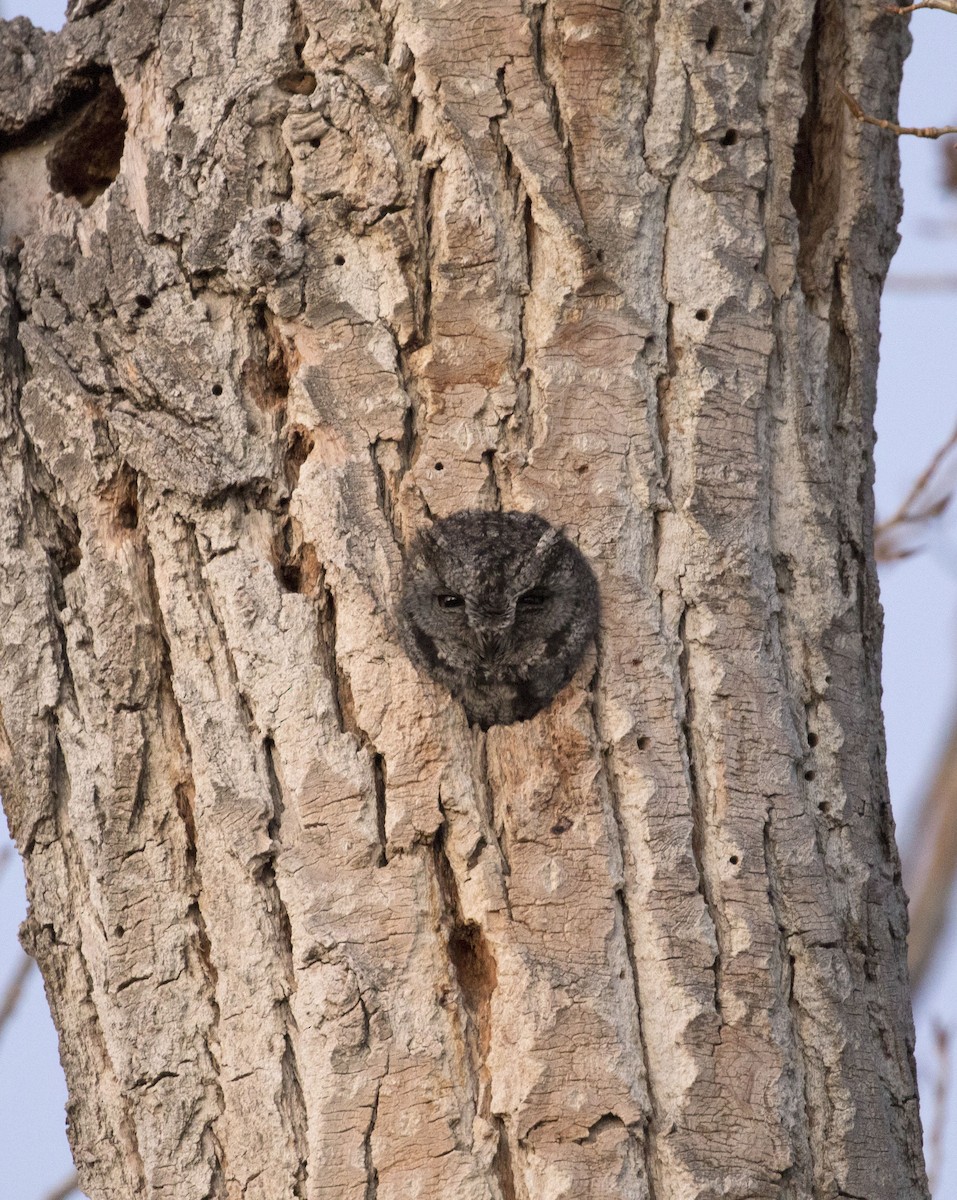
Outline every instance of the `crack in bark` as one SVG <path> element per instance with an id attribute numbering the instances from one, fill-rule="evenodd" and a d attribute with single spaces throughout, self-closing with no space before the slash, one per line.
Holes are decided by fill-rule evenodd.
<path id="1" fill-rule="evenodd" d="M 288 1128 L 299 1159 L 292 1194 L 299 1200 L 305 1200 L 308 1175 L 308 1117 L 295 1044 L 297 1026 L 288 998 L 296 989 L 292 925 L 281 892 L 274 864 L 282 848 L 282 819 L 284 811 L 283 789 L 275 761 L 275 745 L 268 736 L 262 743 L 263 756 L 273 807 L 273 815 L 268 826 L 271 848 L 258 873 L 258 878 L 267 895 L 267 911 L 275 930 L 275 941 L 285 972 L 285 996 L 279 1005 L 285 1029 L 282 1062 L 282 1092 L 278 1103 L 285 1123 Z"/>
<path id="2" fill-rule="evenodd" d="M 196 602 L 197 612 L 209 618 L 206 624 L 206 635 L 214 634 L 226 671 L 229 685 L 245 724 L 250 731 L 258 730 L 258 723 L 255 718 L 250 701 L 243 688 L 225 626 L 215 606 L 212 590 L 205 573 L 205 561 L 200 550 L 195 523 L 182 516 L 180 522 L 190 562 L 183 566 L 193 567 L 193 583 L 192 596 Z M 213 676 L 219 681 L 214 657 L 211 664 Z M 212 650 L 212 636 L 209 643 Z"/>
<path id="3" fill-rule="evenodd" d="M 403 435 L 397 446 L 400 467 L 394 485 L 395 495 L 399 494 L 402 481 L 414 464 L 418 451 L 418 414 L 421 404 L 417 386 L 417 374 L 409 360 L 414 353 L 432 341 L 432 282 L 435 253 L 433 238 L 433 207 L 436 178 L 442 167 L 443 157 L 427 165 L 422 161 L 429 144 L 417 133 L 420 105 L 414 94 L 415 77 L 415 58 L 409 48 L 409 63 L 403 71 L 394 73 L 408 78 L 408 125 L 410 169 L 417 171 L 416 190 L 412 202 L 412 224 L 417 238 L 411 266 L 403 269 L 412 305 L 412 333 L 403 345 L 396 330 L 390 328 L 395 347 L 400 382 L 408 403 L 403 419 Z M 387 515 L 394 528 L 394 515 L 388 498 L 392 492 L 387 488 Z"/>
<path id="4" fill-rule="evenodd" d="M 287 1024 L 293 1019 L 286 1000 L 283 1005 L 287 1027 L 284 1039 L 284 1049 L 282 1061 L 282 1094 L 278 1103 L 286 1122 L 289 1125 L 298 1157 L 292 1191 L 295 1200 L 306 1200 L 308 1183 L 308 1157 L 307 1116 L 305 1100 L 293 1037 Z"/>
<path id="5" fill-rule="evenodd" d="M 671 488 L 671 466 L 669 453 L 670 437 L 669 409 L 672 384 L 677 368 L 674 339 L 674 305 L 669 303 L 667 309 L 665 339 L 665 370 L 656 377 L 654 423 L 652 434 L 655 463 L 658 474 L 655 490 L 657 499 L 652 514 L 652 542 L 653 568 L 651 578 L 656 584 L 658 618 L 663 628 L 664 622 L 662 586 L 657 582 L 665 531 L 663 527 L 666 513 L 675 512 Z"/>
<path id="6" fill-rule="evenodd" d="M 435 180 L 442 164 L 441 158 L 436 164 L 420 167 L 417 192 L 414 203 L 415 225 L 418 235 L 418 252 L 416 278 L 416 288 L 413 294 L 415 336 L 412 341 L 415 349 L 429 344 L 432 339 L 432 316 L 433 274 L 435 262 L 435 249 L 433 236 Z"/>
<path id="7" fill-rule="evenodd" d="M 806 105 L 799 122 L 792 169 L 790 199 L 798 219 L 798 272 L 803 293 L 810 301 L 822 289 L 817 260 L 819 249 L 835 229 L 841 197 L 841 175 L 833 166 L 839 159 L 844 130 L 845 110 L 836 88 L 837 82 L 844 77 L 843 53 L 847 40 L 842 6 L 835 0 L 818 0 L 815 6 L 802 66 Z"/>
<path id="8" fill-rule="evenodd" d="M 386 866 L 388 862 L 387 825 L 387 771 L 385 759 L 366 730 L 359 723 L 349 682 L 336 652 L 336 609 L 335 598 L 323 576 L 317 586 L 320 600 L 317 612 L 319 627 L 319 645 L 323 650 L 324 666 L 330 683 L 339 732 L 351 735 L 366 754 L 374 787 L 376 826 L 380 849 L 378 866 Z"/>
<path id="9" fill-rule="evenodd" d="M 381 753 L 373 752 L 371 760 L 376 800 L 376 824 L 380 847 L 378 866 L 383 867 L 388 864 L 387 848 L 388 844 L 386 824 L 387 810 L 386 801 L 387 767 L 386 761 Z"/>
<path id="10" fill-rule="evenodd" d="M 524 287 L 520 297 L 519 318 L 516 325 L 513 372 L 516 388 L 516 403 L 509 422 L 518 436 L 524 435 L 527 450 L 530 440 L 529 417 L 531 412 L 534 378 L 532 365 L 528 360 L 528 350 L 530 339 L 528 318 L 529 298 L 534 293 L 534 274 L 535 248 L 537 233 L 532 211 L 531 199 L 525 191 L 522 208 L 523 254 L 525 273 Z"/>
<path id="11" fill-rule="evenodd" d="M 574 161 L 574 150 L 570 132 L 562 112 L 556 83 L 548 64 L 548 47 L 544 29 L 545 15 L 549 0 L 533 0 L 528 15 L 530 34 L 530 58 L 542 87 L 547 111 L 556 135 L 563 150 L 568 184 L 574 199 L 581 226 L 583 238 L 587 242 L 588 238 L 585 212 L 576 183 Z"/>
<path id="12" fill-rule="evenodd" d="M 344 698 L 342 691 L 345 682 L 340 678 L 340 668 L 336 651 L 336 635 L 337 619 L 335 597 L 325 578 L 325 574 L 320 566 L 320 576 L 317 582 L 317 609 L 318 641 L 322 654 L 325 673 L 330 683 L 337 724 L 340 733 L 347 732 Z"/>
<path id="13" fill-rule="evenodd" d="M 690 646 L 686 630 L 686 620 L 689 609 L 687 605 L 683 608 L 678 624 L 677 634 L 681 647 L 679 667 L 683 700 L 683 714 L 681 724 L 682 743 L 687 766 L 691 808 L 692 831 L 691 846 L 698 877 L 699 888 L 715 938 L 715 955 L 712 967 L 714 978 L 714 1003 L 719 1022 L 721 1021 L 722 959 L 721 942 L 718 921 L 718 907 L 714 899 L 709 872 L 706 865 L 707 850 L 706 843 L 708 824 L 704 808 L 704 803 L 695 750 L 694 705 L 694 691 L 689 672 Z"/>
<path id="14" fill-rule="evenodd" d="M 232 42 L 231 49 L 234 60 L 236 59 L 244 28 L 244 18 L 245 0 L 235 0 L 236 6 L 236 16 L 231 41 Z"/>
<path id="15" fill-rule="evenodd" d="M 432 841 L 433 864 L 448 959 L 459 997 L 459 1027 L 471 1082 L 470 1090 L 472 1113 L 492 1120 L 497 1129 L 499 1138 L 493 1164 L 505 1200 L 518 1200 L 505 1121 L 501 1114 L 491 1114 L 491 1075 L 487 1060 L 491 1042 L 491 998 L 497 986 L 497 963 L 481 926 L 463 916 L 454 870 L 445 849 L 447 819 L 440 801 L 443 822 Z"/>
<path id="16" fill-rule="evenodd" d="M 489 781 L 488 760 L 487 733 L 474 725 L 470 761 L 472 782 L 476 794 L 482 805 L 482 815 L 485 826 L 498 854 L 501 865 L 501 876 L 503 896 L 509 921 L 513 916 L 508 881 L 511 874 L 511 867 L 505 845 L 496 824 L 496 817 L 494 807 L 494 795 Z M 479 854 L 478 847 L 473 852 L 477 862 Z"/>
<path id="17" fill-rule="evenodd" d="M 788 1056 L 789 1064 L 799 1078 L 804 1110 L 804 1122 L 802 1127 L 806 1135 L 798 1148 L 805 1162 L 793 1164 L 791 1171 L 804 1167 L 802 1184 L 811 1187 L 818 1176 L 816 1171 L 813 1133 L 816 1125 L 817 1107 L 812 1101 L 808 1091 L 809 1082 L 805 1064 L 809 1056 L 808 1049 L 801 1032 L 801 1017 L 794 993 L 795 971 L 795 957 L 791 950 L 779 899 L 783 891 L 774 858 L 771 830 L 774 808 L 771 801 L 763 828 L 763 845 L 765 872 L 767 876 L 769 901 L 778 933 L 778 947 L 782 972 L 787 971 L 788 992 L 787 999 L 796 1054 Z"/>
<path id="18" fill-rule="evenodd" d="M 491 1164 L 492 1170 L 498 1181 L 501 1192 L 502 1200 L 524 1200 L 526 1192 L 523 1187 L 521 1198 L 516 1185 L 517 1181 L 512 1160 L 512 1154 L 505 1119 L 499 1115 L 492 1118 L 498 1134 L 498 1144 Z"/>
<path id="19" fill-rule="evenodd" d="M 645 1034 L 641 998 L 640 975 L 632 932 L 631 915 L 627 897 L 626 865 L 634 859 L 629 848 L 629 839 L 620 804 L 621 789 L 610 751 L 610 743 L 604 735 L 600 695 L 593 687 L 589 693 L 589 708 L 596 745 L 601 747 L 601 769 L 617 836 L 617 851 L 621 867 L 621 880 L 614 893 L 619 913 L 635 1003 L 638 1038 L 650 1111 L 646 1117 L 640 1147 L 648 1193 L 648 1200 L 655 1200 L 658 1157 L 656 1147 L 660 1108 L 653 1079 Z M 600 672 L 601 648 L 599 644 L 596 665 L 596 678 Z"/>
<path id="20" fill-rule="evenodd" d="M 627 957 L 630 969 L 636 1006 L 638 1032 L 650 1109 L 644 1123 L 641 1150 L 648 1193 L 648 1200 L 656 1200 L 656 1167 L 659 1161 L 656 1145 L 659 1108 L 652 1079 L 641 1006 L 641 993 L 637 960 L 631 928 L 631 919 L 624 880 L 615 890 L 615 897 L 621 919 Z M 619 805 L 612 800 L 612 807 L 618 831 L 620 848 L 623 854 L 625 846 L 625 835 Z M 622 1121 L 616 1115 L 615 1120 Z M 589 1136 L 594 1132 L 590 1129 Z"/>
<path id="21" fill-rule="evenodd" d="M 532 401 L 532 370 L 526 359 L 529 337 L 528 314 L 528 298 L 533 292 L 533 258 L 536 227 L 532 213 L 531 199 L 501 129 L 501 118 L 496 117 L 489 120 L 489 135 L 501 164 L 510 195 L 514 225 L 518 225 L 517 213 L 521 212 L 521 245 L 524 279 L 518 291 L 518 310 L 508 371 L 515 387 L 515 401 L 511 413 L 499 428 L 499 441 L 504 433 L 506 445 L 528 454 L 530 435 L 528 427 Z M 496 81 L 506 115 L 511 112 L 511 102 L 505 89 L 505 67 L 497 72 Z M 500 491 L 496 480 L 495 491 Z"/>
<path id="22" fill-rule="evenodd" d="M 196 852 L 196 830 L 193 804 L 195 793 L 192 753 L 182 710 L 175 694 L 171 651 L 147 528 L 143 526 L 142 551 L 146 567 L 146 591 L 160 648 L 157 693 L 159 703 L 168 705 L 172 719 L 171 724 L 182 749 L 185 778 L 174 786 L 175 806 L 184 826 L 186 849 L 184 869 L 188 891 L 193 898 L 187 909 L 186 915 L 194 930 L 199 964 L 206 981 L 204 995 L 209 1004 L 211 1019 L 204 1041 L 213 1069 L 212 1078 L 203 1081 L 213 1086 L 218 1117 L 225 1111 L 225 1098 L 220 1079 L 220 1065 L 213 1050 L 221 1017 L 220 1005 L 217 998 L 218 972 L 212 959 L 211 941 L 199 901 L 202 891 Z M 206 1144 L 211 1161 L 209 1197 L 218 1199 L 226 1195 L 226 1174 L 225 1151 L 216 1133 L 214 1118 L 205 1124 L 199 1136 L 200 1144 Z"/>
<path id="23" fill-rule="evenodd" d="M 381 1085 L 381 1081 L 377 1084 L 375 1095 L 370 1110 L 369 1122 L 363 1136 L 363 1158 L 367 1179 L 364 1200 L 377 1200 L 378 1192 L 378 1171 L 375 1165 L 372 1150 L 372 1137 L 376 1126 Z"/>

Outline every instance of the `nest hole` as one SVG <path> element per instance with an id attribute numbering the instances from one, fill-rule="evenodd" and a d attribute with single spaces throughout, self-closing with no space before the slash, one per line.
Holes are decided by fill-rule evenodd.
<path id="1" fill-rule="evenodd" d="M 118 175 L 127 131 L 125 101 L 111 74 L 105 74 L 100 77 L 92 98 L 80 101 L 81 106 L 71 116 L 47 155 L 46 162 L 51 189 L 60 194 L 77 199 L 86 208 L 102 194 Z"/>

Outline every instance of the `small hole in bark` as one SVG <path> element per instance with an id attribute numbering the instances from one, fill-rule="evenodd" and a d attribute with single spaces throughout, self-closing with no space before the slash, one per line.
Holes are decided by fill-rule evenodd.
<path id="1" fill-rule="evenodd" d="M 288 437 L 288 446 L 285 457 L 285 471 L 290 490 L 294 490 L 297 485 L 301 468 L 314 448 L 314 438 L 302 429 L 294 429 Z"/>
<path id="2" fill-rule="evenodd" d="M 114 930 L 114 935 L 117 937 L 123 937 L 126 931 L 123 926 L 118 924 Z"/>
<path id="3" fill-rule="evenodd" d="M 715 26 L 709 30 L 705 44 L 706 51 L 710 53 L 714 50 L 717 44 L 719 35 L 719 27 Z"/>
<path id="4" fill-rule="evenodd" d="M 809 781 L 813 781 L 815 777 L 815 772 L 812 770 L 808 770 L 804 772 L 804 776 L 805 780 Z"/>
<path id="5" fill-rule="evenodd" d="M 736 855 L 730 855 L 729 861 L 731 865 L 737 865 L 739 861 L 739 857 Z"/>
<path id="6" fill-rule="evenodd" d="M 135 298 L 135 302 L 139 308 L 146 310 L 152 307 L 153 300 L 149 296 L 143 295 L 137 295 Z"/>
<path id="7" fill-rule="evenodd" d="M 828 813 L 830 809 L 829 803 L 827 801 L 823 801 L 818 804 L 818 808 L 820 812 L 824 813 Z"/>
<path id="8" fill-rule="evenodd" d="M 737 131 L 734 129 L 728 129 L 720 140 L 722 146 L 734 146 L 737 141 Z"/>
<path id="9" fill-rule="evenodd" d="M 637 748 L 642 751 L 646 749 L 649 743 L 649 737 L 642 735 L 636 739 Z"/>
<path id="10" fill-rule="evenodd" d="M 283 229 L 282 221 L 277 218 L 271 218 L 267 223 L 266 227 L 269 234 L 275 237 L 281 236 Z"/>
<path id="11" fill-rule="evenodd" d="M 829 685 L 832 681 L 832 677 L 830 673 L 827 673 L 824 678 L 825 684 Z"/>
<path id="12" fill-rule="evenodd" d="M 276 576 L 285 591 L 294 594 L 301 593 L 302 575 L 299 565 L 294 562 L 279 562 L 276 571 Z"/>
<path id="13" fill-rule="evenodd" d="M 564 816 L 551 827 L 551 833 L 555 835 L 560 835 L 569 830 L 573 824 L 572 820 L 566 816 Z"/>
<path id="14" fill-rule="evenodd" d="M 436 471 L 440 471 L 444 470 L 444 465 L 440 460 L 434 464 L 434 468 Z"/>
<path id="15" fill-rule="evenodd" d="M 222 395 L 223 391 L 222 385 L 218 384 L 214 384 L 211 389 L 214 396 L 218 396 Z"/>
<path id="16" fill-rule="evenodd" d="M 706 308 L 701 308 L 695 311 L 695 319 L 702 322 L 707 320 L 710 314 Z"/>
<path id="17" fill-rule="evenodd" d="M 136 528 L 138 524 L 138 504 L 136 495 L 134 493 L 123 501 L 119 507 L 116 514 L 117 524 L 123 529 L 128 530 L 132 530 Z"/>
<path id="18" fill-rule="evenodd" d="M 456 920 L 448 934 L 448 951 L 455 978 L 459 986 L 466 1011 L 480 1029 L 487 1026 L 490 999 L 497 985 L 497 971 L 495 961 L 480 926 L 476 922 Z"/>
<path id="19" fill-rule="evenodd" d="M 818 743 L 818 735 L 813 732 L 808 732 L 807 739 L 809 748 L 814 748 Z"/>
<path id="20" fill-rule="evenodd" d="M 306 95 L 311 93 L 315 90 L 317 82 L 315 74 L 305 69 L 294 69 L 279 77 L 276 81 L 277 86 L 283 91 L 292 94 Z"/>
<path id="21" fill-rule="evenodd" d="M 588 464 L 583 464 L 575 468 L 577 474 L 584 475 L 589 470 Z"/>
<path id="22" fill-rule="evenodd" d="M 273 539 L 271 556 L 276 578 L 286 592 L 308 595 L 314 595 L 321 575 L 321 569 L 314 547 L 308 543 L 302 541 L 298 525 L 287 517 Z"/>
<path id="23" fill-rule="evenodd" d="M 746 13 L 751 13 L 753 6 L 751 0 L 744 0 L 743 6 L 743 11 Z"/>
<path id="24" fill-rule="evenodd" d="M 636 667 L 640 665 L 640 659 L 634 657 L 631 661 L 631 666 Z"/>
<path id="25" fill-rule="evenodd" d="M 243 364 L 240 373 L 240 384 L 243 394 L 248 395 L 260 410 L 274 412 L 283 410 L 286 404 L 290 383 L 290 372 L 295 366 L 295 353 L 285 342 L 271 313 L 263 307 L 257 307 L 254 311 L 254 341 L 253 351 Z"/>
<path id="26" fill-rule="evenodd" d="M 106 73 L 100 79 L 95 95 L 76 111 L 46 156 L 51 190 L 76 199 L 87 208 L 118 175 L 126 134 L 125 102 L 111 75 Z"/>
<path id="27" fill-rule="evenodd" d="M 335 265 L 340 266 L 345 265 L 345 258 L 342 254 L 338 254 L 334 256 L 333 261 Z"/>
<path id="28" fill-rule="evenodd" d="M 116 531 L 128 532 L 136 529 L 138 524 L 138 484 L 137 473 L 124 461 L 104 489 L 102 494 L 112 515 Z"/>

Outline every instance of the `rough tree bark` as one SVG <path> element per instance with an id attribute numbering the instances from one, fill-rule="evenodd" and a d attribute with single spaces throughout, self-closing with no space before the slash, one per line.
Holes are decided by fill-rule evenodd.
<path id="1" fill-rule="evenodd" d="M 905 911 L 885 782 L 879 697 L 880 616 L 871 550 L 872 423 L 880 293 L 899 209 L 894 139 L 852 121 L 834 90 L 840 82 L 872 112 L 892 116 L 906 35 L 881 6 L 810 0 L 610 0 L 250 0 L 219 6 L 179 0 L 73 0 L 68 28 L 52 37 L 17 19 L 0 32 L 0 88 L 5 254 L 0 601 L 3 801 L 30 880 L 25 942 L 42 966 L 68 1080 L 70 1137 L 88 1196 L 533 1200 L 925 1196 L 905 961 Z M 401 654 L 391 617 L 404 542 L 432 514 L 493 505 L 538 511 L 573 535 L 600 575 L 605 617 L 598 650 L 553 707 L 529 722 L 482 733 Z"/>

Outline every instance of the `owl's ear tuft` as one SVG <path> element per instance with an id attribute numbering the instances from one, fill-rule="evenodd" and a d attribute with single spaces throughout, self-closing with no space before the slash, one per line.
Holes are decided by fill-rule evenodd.
<path id="1" fill-rule="evenodd" d="M 561 543 L 563 539 L 562 533 L 554 527 L 548 527 L 539 539 L 534 552 L 537 557 L 542 558 L 546 557 L 549 553 Z"/>
<path id="2" fill-rule="evenodd" d="M 431 527 L 418 530 L 409 546 L 408 557 L 416 559 L 426 558 L 438 548 L 438 542 Z"/>

